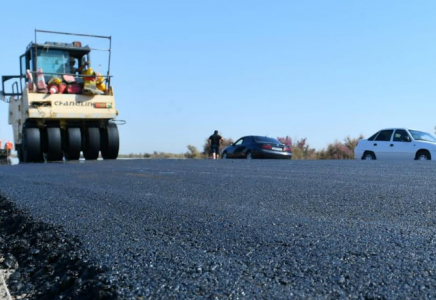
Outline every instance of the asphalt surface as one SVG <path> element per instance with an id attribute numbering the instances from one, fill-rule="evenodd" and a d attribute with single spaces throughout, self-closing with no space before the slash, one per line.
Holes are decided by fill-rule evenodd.
<path id="1" fill-rule="evenodd" d="M 436 162 L 325 161 L 167 160 L 119 160 L 64 164 L 60 163 L 0 166 L 0 252 L 5 258 L 2 267 L 17 269 L 7 281 L 13 295 L 26 295 L 31 299 L 73 298 L 106 299 L 396 299 L 402 298 L 436 299 Z"/>

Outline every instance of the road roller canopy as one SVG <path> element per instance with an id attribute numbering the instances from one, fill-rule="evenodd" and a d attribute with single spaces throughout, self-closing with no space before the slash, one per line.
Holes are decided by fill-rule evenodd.
<path id="1" fill-rule="evenodd" d="M 24 67 L 34 73 L 39 69 L 43 70 L 44 74 L 51 75 L 69 74 L 74 73 L 72 67 L 78 68 L 82 66 L 86 61 L 90 61 L 90 52 L 91 50 L 88 46 L 84 47 L 75 47 L 73 43 L 69 44 L 51 42 L 47 42 L 43 44 L 36 44 L 32 43 L 28 46 L 28 50 L 26 51 L 25 58 L 22 63 Z M 69 62 L 75 62 L 72 64 Z"/>
<path id="2" fill-rule="evenodd" d="M 74 74 L 79 70 L 89 61 L 92 68 L 91 53 L 100 52 L 107 52 L 107 65 L 102 66 L 101 61 L 98 67 L 108 71 L 105 75 L 102 71 L 97 70 L 106 82 L 107 88 L 110 89 L 110 84 L 111 36 L 102 36 L 70 33 L 40 30 L 35 30 L 35 40 L 28 45 L 24 54 L 20 56 L 20 75 L 6 75 L 2 77 L 2 91 L 3 100 L 7 101 L 5 96 L 20 96 L 25 85 L 27 69 L 36 78 L 38 69 L 43 71 L 46 82 L 53 76 L 57 76 L 67 74 L 73 74 L 81 80 L 82 74 Z M 71 36 L 71 42 L 59 42 L 51 40 L 42 42 L 38 41 L 38 34 L 42 33 L 52 35 L 58 35 Z M 109 44 L 108 48 L 103 49 L 93 48 L 87 45 L 82 45 L 81 38 L 88 40 L 97 39 L 107 39 Z"/>

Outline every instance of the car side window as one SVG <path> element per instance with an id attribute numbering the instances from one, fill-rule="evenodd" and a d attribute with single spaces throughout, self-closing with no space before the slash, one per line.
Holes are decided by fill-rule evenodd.
<path id="1" fill-rule="evenodd" d="M 247 137 L 246 139 L 245 137 L 242 144 L 244 145 L 248 145 L 250 142 L 250 138 Z"/>
<path id="2" fill-rule="evenodd" d="M 241 139 L 237 141 L 236 140 L 235 145 L 241 145 L 243 141 L 243 139 Z"/>
<path id="3" fill-rule="evenodd" d="M 398 142 L 411 142 L 411 139 L 407 132 L 404 130 L 396 130 L 394 136 L 393 141 Z"/>
<path id="4" fill-rule="evenodd" d="M 391 139 L 392 133 L 393 135 L 393 130 L 382 130 L 378 135 L 375 140 L 376 141 L 390 141 Z"/>

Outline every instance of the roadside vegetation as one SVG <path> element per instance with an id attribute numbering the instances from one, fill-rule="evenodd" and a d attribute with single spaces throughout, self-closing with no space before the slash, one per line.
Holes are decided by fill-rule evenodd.
<path id="1" fill-rule="evenodd" d="M 363 138 L 362 135 L 356 138 L 346 137 L 341 141 L 337 140 L 327 145 L 327 147 L 320 150 L 317 150 L 309 145 L 307 138 L 302 138 L 293 142 L 289 136 L 281 137 L 277 138 L 280 142 L 291 147 L 293 155 L 293 159 L 298 160 L 314 160 L 321 159 L 325 160 L 330 159 L 354 159 L 354 149 L 359 139 Z M 177 154 L 173 153 L 161 152 L 145 153 L 121 155 L 117 156 L 120 158 L 136 158 L 159 159 L 207 159 L 210 155 L 210 146 L 207 139 L 206 139 L 201 150 L 192 145 L 187 145 L 187 152 Z M 232 139 L 225 139 L 220 147 L 220 151 L 235 141 Z"/>
<path id="2" fill-rule="evenodd" d="M 307 138 L 303 138 L 293 143 L 291 138 L 287 136 L 283 138 L 278 138 L 279 141 L 291 147 L 293 154 L 293 159 L 305 160 L 324 159 L 354 159 L 354 149 L 357 144 L 358 140 L 363 138 L 362 135 L 357 138 L 352 138 L 348 136 L 342 141 L 337 140 L 332 143 L 328 144 L 326 148 L 319 150 L 312 148 L 307 142 Z"/>

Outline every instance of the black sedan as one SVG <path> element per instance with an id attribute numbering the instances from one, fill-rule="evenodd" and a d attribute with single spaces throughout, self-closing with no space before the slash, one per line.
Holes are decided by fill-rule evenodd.
<path id="1" fill-rule="evenodd" d="M 238 140 L 222 150 L 221 154 L 222 159 L 235 158 L 243 158 L 247 159 L 258 158 L 267 158 L 290 159 L 292 158 L 292 153 L 290 147 L 283 144 L 274 138 L 259 136 L 246 136 L 239 139 Z"/>

